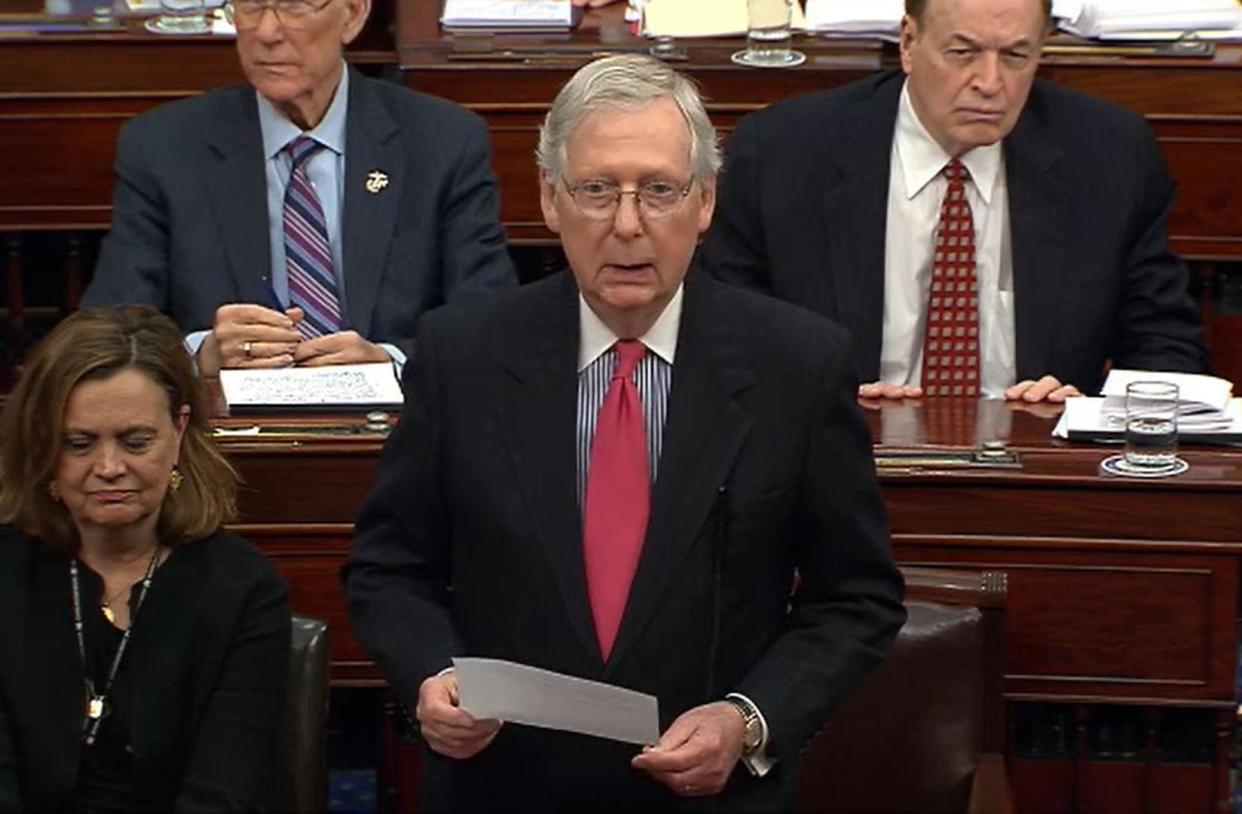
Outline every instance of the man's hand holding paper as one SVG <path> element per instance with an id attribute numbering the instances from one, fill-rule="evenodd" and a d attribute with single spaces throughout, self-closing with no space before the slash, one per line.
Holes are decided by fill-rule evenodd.
<path id="1" fill-rule="evenodd" d="M 450 758 L 463 759 L 473 757 L 489 745 L 499 731 L 502 723 L 495 719 L 478 720 L 459 707 L 460 697 L 456 675 L 451 670 L 426 679 L 420 687 L 416 710 L 422 736 L 433 750 Z"/>

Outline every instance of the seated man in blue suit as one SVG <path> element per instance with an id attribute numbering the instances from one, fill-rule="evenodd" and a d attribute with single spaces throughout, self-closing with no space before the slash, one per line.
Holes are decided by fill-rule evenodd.
<path id="1" fill-rule="evenodd" d="M 516 283 L 498 216 L 498 197 L 486 127 L 481 120 L 453 104 L 366 77 L 345 65 L 342 49 L 362 31 L 371 0 L 235 0 L 233 10 L 240 61 L 249 83 L 160 107 L 127 123 L 118 138 L 112 230 L 104 241 L 84 305 L 146 303 L 165 310 L 184 330 L 201 372 L 210 376 L 223 367 L 280 367 L 404 359 L 412 349 L 417 321 L 424 311 L 456 298 Z"/>

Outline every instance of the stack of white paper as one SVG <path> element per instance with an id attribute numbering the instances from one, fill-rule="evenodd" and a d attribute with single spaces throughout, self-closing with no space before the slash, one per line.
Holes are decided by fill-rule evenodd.
<path id="1" fill-rule="evenodd" d="M 899 38 L 900 25 L 904 12 L 904 0 L 806 0 L 806 24 L 809 31 L 828 37 L 858 37 L 875 38 L 895 41 Z"/>
<path id="2" fill-rule="evenodd" d="M 1062 28 L 1080 36 L 1107 39 L 1176 39 L 1189 34 L 1210 39 L 1242 38 L 1242 8 L 1237 0 L 1184 0 L 1174 3 L 1164 0 L 1083 0 L 1081 12 L 1076 18 L 1067 16 Z"/>
<path id="3" fill-rule="evenodd" d="M 1193 440 L 1234 442 L 1242 439 L 1242 400 L 1232 398 L 1232 384 L 1227 380 L 1206 375 L 1114 369 L 1109 373 L 1099 398 L 1075 398 L 1067 400 L 1065 410 L 1053 434 L 1058 437 L 1074 440 L 1120 440 L 1125 431 L 1125 391 L 1128 384 L 1141 381 L 1159 381 L 1179 385 L 1178 422 L 1179 436 Z"/>
<path id="4" fill-rule="evenodd" d="M 402 392 L 391 362 L 317 367 L 298 367 L 275 369 L 227 369 L 220 372 L 220 385 L 230 412 L 265 412 L 295 410 L 314 410 L 333 411 L 390 409 L 402 407 Z"/>
<path id="5" fill-rule="evenodd" d="M 1115 369 L 1110 371 L 1101 393 L 1104 398 L 1102 413 L 1105 419 L 1120 426 L 1124 421 L 1126 386 L 1134 382 L 1157 381 L 1177 384 L 1179 393 L 1178 416 L 1179 428 L 1185 431 L 1210 431 L 1231 426 L 1232 418 L 1226 414 L 1232 400 L 1232 384 L 1227 380 L 1212 376 L 1178 373 L 1156 373 L 1145 371 Z"/>
<path id="6" fill-rule="evenodd" d="M 664 37 L 685 38 L 739 36 L 747 33 L 748 23 L 747 0 L 647 0 L 643 5 L 642 34 L 651 37 Z M 790 29 L 794 31 L 804 30 L 807 26 L 800 4 L 793 3 Z"/>
<path id="7" fill-rule="evenodd" d="M 571 28 L 575 19 L 571 0 L 445 0 L 441 24 L 446 28 L 508 29 L 555 28 Z"/>

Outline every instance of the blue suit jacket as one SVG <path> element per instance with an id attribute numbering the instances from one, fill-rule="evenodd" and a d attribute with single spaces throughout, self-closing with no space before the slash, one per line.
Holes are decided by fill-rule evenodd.
<path id="1" fill-rule="evenodd" d="M 344 324 L 372 341 L 393 343 L 409 354 L 420 314 L 451 299 L 516 284 L 498 215 L 498 192 L 491 166 L 487 128 L 480 118 L 451 103 L 350 71 L 342 233 L 347 307 Z M 102 245 L 94 277 L 84 296 L 83 305 L 147 303 L 168 313 L 186 333 L 211 327 L 218 306 L 236 301 L 268 304 L 271 269 L 263 149 L 254 88 L 235 86 L 154 109 L 125 125 L 118 139 L 112 228 Z M 386 173 L 390 184 L 376 195 L 365 191 L 365 179 L 374 169 Z"/>

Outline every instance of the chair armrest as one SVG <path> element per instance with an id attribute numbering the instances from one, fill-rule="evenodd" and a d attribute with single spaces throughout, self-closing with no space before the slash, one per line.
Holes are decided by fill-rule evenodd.
<path id="1" fill-rule="evenodd" d="M 968 814 L 1014 814 L 1012 797 L 1008 783 L 1003 755 L 993 753 L 980 753 L 973 780 Z"/>

